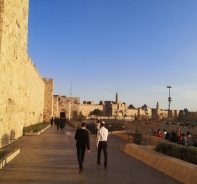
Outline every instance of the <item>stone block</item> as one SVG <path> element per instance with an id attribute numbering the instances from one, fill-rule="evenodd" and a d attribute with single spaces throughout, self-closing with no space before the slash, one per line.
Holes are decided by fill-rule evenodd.
<path id="1" fill-rule="evenodd" d="M 173 176 L 173 178 L 174 178 L 179 181 L 182 182 L 184 182 L 185 177 L 186 179 L 187 174 L 191 172 L 192 174 L 194 170 L 195 172 L 195 166 L 194 168 L 193 164 L 188 163 L 184 161 L 177 159 L 176 159 L 174 163 L 175 164 L 177 165 L 176 170 Z M 194 179 L 192 175 L 191 174 L 191 178 L 193 178 L 193 179 L 192 183 L 193 182 L 195 181 L 195 177 Z M 196 177 L 197 175 L 197 169 L 196 171 Z"/>
<path id="2" fill-rule="evenodd" d="M 170 162 L 168 158 L 163 155 L 162 154 L 160 162 L 157 168 L 157 170 L 161 171 L 161 172 L 165 173 L 166 168 L 167 169 L 169 162 Z"/>
<path id="3" fill-rule="evenodd" d="M 8 155 L 7 157 L 1 160 L 0 161 L 0 169 L 1 169 L 15 157 L 20 153 L 20 149 L 18 149 Z"/>
<path id="4" fill-rule="evenodd" d="M 170 158 L 169 156 L 168 160 L 169 158 L 169 161 L 166 168 L 164 172 L 165 174 L 171 177 L 173 177 L 175 172 L 176 172 L 177 168 L 177 164 L 175 164 L 175 159 L 174 158 Z"/>
<path id="5" fill-rule="evenodd" d="M 125 149 L 124 147 L 124 152 L 139 160 L 140 160 L 148 165 L 165 174 L 181 182 L 181 183 L 190 184 L 197 184 L 197 166 L 193 164 L 165 155 L 141 146 L 140 145 L 130 144 L 126 144 Z"/>
<path id="6" fill-rule="evenodd" d="M 184 177 L 183 183 L 188 184 L 197 184 L 197 166 L 196 165 L 194 166 L 195 165 L 192 165 L 188 166 L 189 168 L 185 176 Z"/>
<path id="7" fill-rule="evenodd" d="M 141 161 L 147 164 L 147 163 L 150 158 L 151 157 L 149 152 L 144 152 L 144 154 L 142 158 L 141 157 Z"/>

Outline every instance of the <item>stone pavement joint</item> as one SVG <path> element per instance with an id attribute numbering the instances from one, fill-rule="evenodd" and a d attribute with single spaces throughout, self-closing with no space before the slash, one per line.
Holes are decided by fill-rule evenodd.
<path id="1" fill-rule="evenodd" d="M 76 129 L 67 124 L 64 131 L 57 131 L 56 126 L 53 125 L 39 135 L 37 136 L 22 136 L 19 141 L 20 154 L 17 156 L 4 167 L 0 171 L 0 184 L 17 184 L 25 183 L 32 184 L 30 183 L 39 184 L 61 184 L 65 183 L 80 184 L 98 184 L 102 183 L 109 184 L 128 184 L 132 183 L 137 184 L 152 183 L 167 184 L 176 184 L 181 183 L 134 158 L 126 154 L 120 150 L 120 145 L 125 145 L 126 142 L 115 135 L 109 135 L 108 142 L 108 169 L 105 171 L 103 162 L 104 158 L 103 153 L 101 156 L 101 165 L 97 165 L 96 161 L 97 153 L 95 142 L 95 135 L 91 135 L 91 152 L 85 155 L 84 168 L 83 172 L 79 173 L 76 150 L 76 146 L 74 136 Z"/>

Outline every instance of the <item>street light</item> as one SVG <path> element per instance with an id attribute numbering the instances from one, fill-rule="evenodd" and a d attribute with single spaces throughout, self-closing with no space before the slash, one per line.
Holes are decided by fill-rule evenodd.
<path id="1" fill-rule="evenodd" d="M 167 86 L 168 89 L 169 87 L 169 95 L 168 100 L 169 104 L 168 115 L 169 122 L 170 120 L 170 104 L 172 100 L 170 96 L 170 88 L 172 88 L 172 86 Z"/>

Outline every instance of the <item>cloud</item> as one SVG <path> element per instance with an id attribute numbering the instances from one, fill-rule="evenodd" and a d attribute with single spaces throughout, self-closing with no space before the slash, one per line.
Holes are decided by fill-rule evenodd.
<path id="1" fill-rule="evenodd" d="M 114 96 L 114 94 L 106 93 L 98 93 L 100 95 L 109 96 L 111 96 L 109 97 Z"/>
<path id="2" fill-rule="evenodd" d="M 186 98 L 191 99 L 195 99 L 196 101 L 197 97 L 197 85 L 182 85 L 178 86 L 172 86 L 171 90 L 170 91 L 172 97 L 177 98 L 182 98 L 182 99 Z M 167 86 L 166 87 L 162 86 L 155 86 L 152 88 L 147 89 L 148 91 L 155 92 L 161 92 L 161 93 L 157 95 L 161 97 L 165 97 L 167 96 L 162 93 L 163 92 L 168 93 L 168 89 L 167 88 L 166 90 Z"/>
<path id="3" fill-rule="evenodd" d="M 103 86 L 100 87 L 106 89 L 111 89 L 111 86 L 107 86 L 103 85 Z"/>

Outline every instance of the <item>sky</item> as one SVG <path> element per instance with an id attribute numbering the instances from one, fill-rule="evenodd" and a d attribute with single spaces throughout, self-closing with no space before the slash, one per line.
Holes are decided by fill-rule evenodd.
<path id="1" fill-rule="evenodd" d="M 54 95 L 64 95 L 74 97 L 80 97 L 80 102 L 87 101 L 93 101 L 97 104 L 102 100 L 115 101 L 115 96 L 118 91 L 119 101 L 124 102 L 128 105 L 132 104 L 137 108 L 146 104 L 151 108 L 155 108 L 158 101 L 161 109 L 168 109 L 168 104 L 169 90 L 166 86 L 172 86 L 170 93 L 172 100 L 170 108 L 174 110 L 182 110 L 186 108 L 190 111 L 197 111 L 197 0 L 89 0 L 29 0 L 28 41 L 28 54 L 35 65 L 42 78 L 54 78 Z"/>

